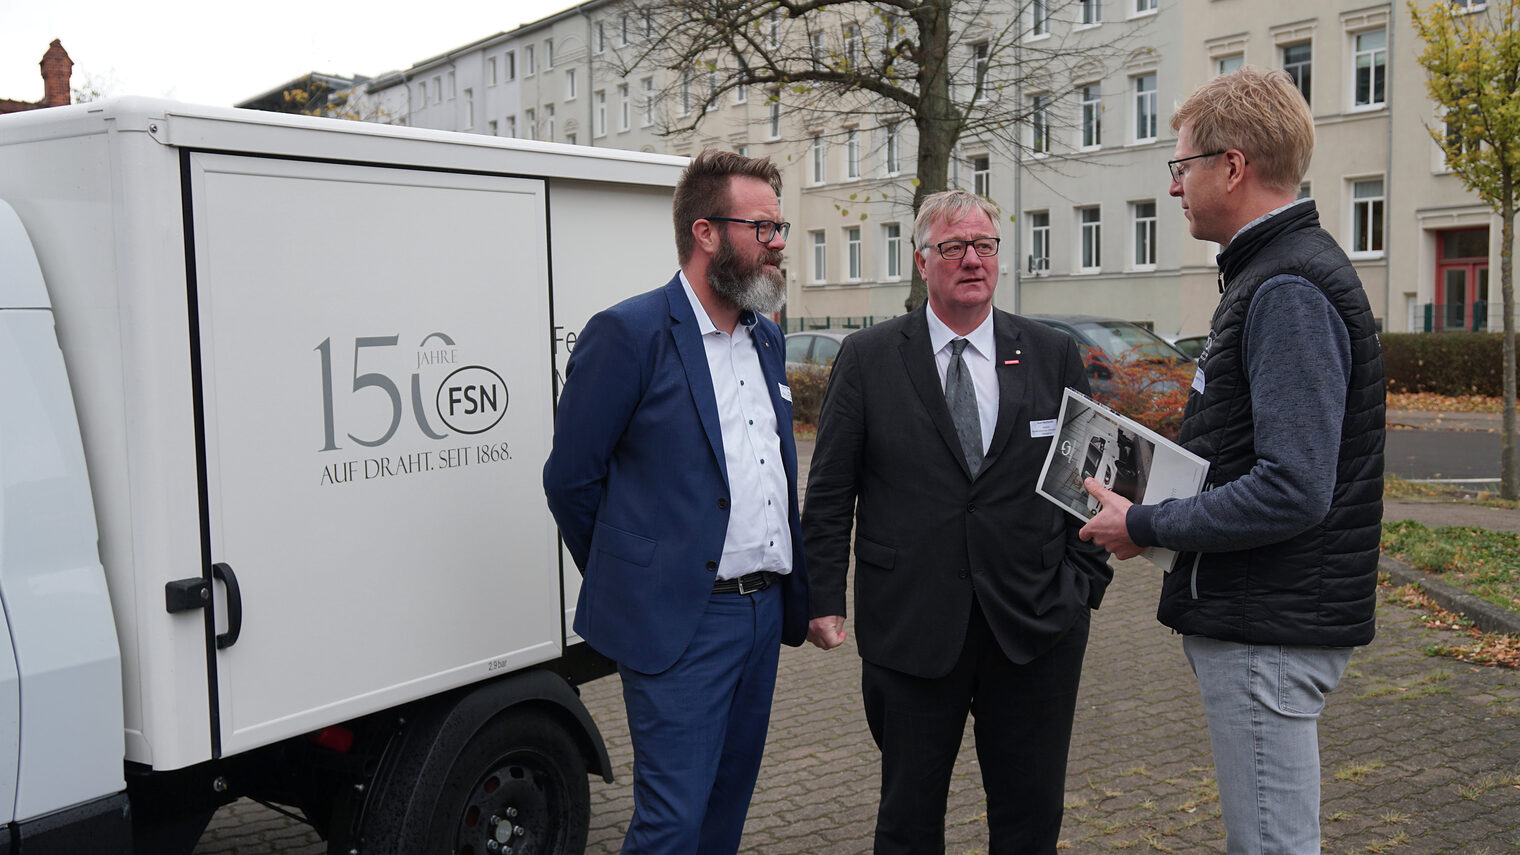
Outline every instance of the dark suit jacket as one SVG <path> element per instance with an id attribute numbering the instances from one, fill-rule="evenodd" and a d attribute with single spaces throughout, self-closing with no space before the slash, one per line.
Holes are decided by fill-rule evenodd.
<path id="1" fill-rule="evenodd" d="M 543 473 L 547 499 L 567 547 L 584 576 L 574 624 L 575 631 L 601 653 L 636 671 L 655 674 L 671 666 L 690 643 L 711 592 L 729 521 L 729 492 L 718 410 L 707 359 L 695 316 L 678 275 L 663 287 L 625 301 L 593 316 L 577 339 L 557 408 L 553 447 Z M 784 584 L 783 642 L 796 646 L 806 637 L 808 596 L 796 497 L 796 458 L 790 402 L 780 392 L 786 384 L 783 337 L 776 323 L 759 317 L 754 328 L 755 344 L 777 419 L 790 497 L 789 516 L 794 550 L 792 570 Z"/>
<path id="2" fill-rule="evenodd" d="M 852 514 L 855 520 L 855 625 L 860 653 L 867 661 L 919 677 L 936 678 L 949 672 L 962 648 L 974 593 L 1002 649 L 1013 662 L 1027 663 L 1054 643 L 1085 609 L 1097 607 L 1112 575 L 1103 550 L 1078 538 L 1081 522 L 1034 491 L 1052 437 L 1031 437 L 1031 423 L 1057 419 L 1065 386 L 1088 391 L 1083 361 L 1069 336 L 1038 323 L 994 309 L 999 408 L 989 452 L 977 477 L 970 477 L 949 412 L 931 349 L 925 308 L 848 336 L 836 361 L 825 394 L 807 488 L 803 527 L 815 616 L 844 615 Z"/>

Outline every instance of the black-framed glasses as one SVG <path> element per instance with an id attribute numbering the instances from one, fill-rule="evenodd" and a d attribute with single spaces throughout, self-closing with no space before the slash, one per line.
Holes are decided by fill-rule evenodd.
<path id="1" fill-rule="evenodd" d="M 757 241 L 761 243 L 768 243 L 774 240 L 778 234 L 783 241 L 788 237 L 790 222 L 778 222 L 767 220 L 755 220 L 715 216 L 702 218 L 712 221 L 719 221 L 752 225 L 755 227 Z"/>
<path id="2" fill-rule="evenodd" d="M 969 245 L 979 257 L 991 257 L 998 253 L 1000 238 L 980 238 L 967 240 L 951 240 L 932 245 L 939 253 L 942 258 L 948 260 L 957 260 L 963 258 Z"/>
<path id="3" fill-rule="evenodd" d="M 1168 161 L 1167 164 L 1171 177 L 1174 182 L 1180 183 L 1186 170 L 1179 169 L 1179 164 L 1196 159 L 1211 157 L 1225 154 L 1227 150 L 1218 151 L 1181 158 Z"/>

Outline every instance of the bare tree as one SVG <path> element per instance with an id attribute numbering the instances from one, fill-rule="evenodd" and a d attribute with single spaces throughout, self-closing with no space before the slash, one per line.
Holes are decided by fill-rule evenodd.
<path id="1" fill-rule="evenodd" d="M 639 36 L 608 61 L 622 76 L 657 67 L 666 71 L 660 96 L 667 106 L 666 134 L 694 132 L 719 98 L 739 88 L 759 90 L 795 121 L 831 128 L 842 120 L 889 129 L 910 123 L 916 134 L 912 208 L 916 212 L 924 196 L 948 188 L 951 160 L 959 142 L 972 140 L 1018 160 L 1061 115 L 1029 98 L 1029 93 L 1066 91 L 1076 80 L 1097 78 L 1126 52 L 1124 37 L 1104 41 L 1081 27 L 1084 14 L 1093 15 L 1097 0 L 628 0 L 624 8 Z M 927 292 L 915 268 L 907 305 L 910 310 L 924 301 Z"/>

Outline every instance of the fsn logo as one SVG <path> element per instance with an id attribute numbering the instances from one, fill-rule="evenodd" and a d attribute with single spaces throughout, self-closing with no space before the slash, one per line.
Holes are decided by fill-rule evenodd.
<path id="1" fill-rule="evenodd" d="M 508 392 L 505 382 L 496 372 L 483 366 L 473 365 L 459 368 L 447 376 L 439 386 L 435 398 L 435 408 L 441 420 L 453 430 L 462 434 L 479 434 L 491 429 L 503 418 L 508 405 Z"/>

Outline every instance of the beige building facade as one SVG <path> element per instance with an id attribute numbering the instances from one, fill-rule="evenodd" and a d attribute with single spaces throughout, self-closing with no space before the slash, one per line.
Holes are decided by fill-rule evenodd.
<path id="1" fill-rule="evenodd" d="M 1300 193 L 1314 197 L 1324 225 L 1353 259 L 1381 325 L 1388 330 L 1499 329 L 1498 220 L 1444 165 L 1425 127 L 1437 121 L 1417 59 L 1419 45 L 1404 5 L 1340 0 L 1066 0 L 1010 4 L 967 27 L 955 48 L 957 75 L 974 75 L 983 46 L 1013 25 L 1020 34 L 1012 63 L 1054 45 L 1105 45 L 1108 55 L 1059 79 L 1000 94 L 1026 107 L 1017 149 L 975 134 L 962 139 L 952 160 L 951 183 L 993 199 L 1003 209 L 999 306 L 1028 314 L 1081 313 L 1132 319 L 1166 336 L 1204 334 L 1218 297 L 1214 245 L 1192 240 L 1170 188 L 1166 166 L 1176 143 L 1168 122 L 1174 106 L 1206 79 L 1244 64 L 1287 69 L 1299 84 L 1316 119 L 1317 147 Z M 784 168 L 783 211 L 793 224 L 786 252 L 791 326 L 855 325 L 901 314 L 911 280 L 915 134 L 912 123 L 862 101 L 803 110 L 765 90 L 731 91 L 707 104 L 708 85 L 701 69 L 669 79 L 657 68 L 616 71 L 645 35 L 641 17 L 616 0 L 595 0 L 383 76 L 369 85 L 369 97 L 382 101 L 413 125 L 572 144 L 689 154 L 713 145 L 771 157 Z M 842 19 L 823 47 L 839 51 L 878 35 Z M 777 38 L 804 38 L 795 22 L 779 21 Z M 667 136 L 660 132 L 698 119 L 695 131 Z M 1472 14 L 1488 14 L 1480 0 L 1465 0 Z"/>

